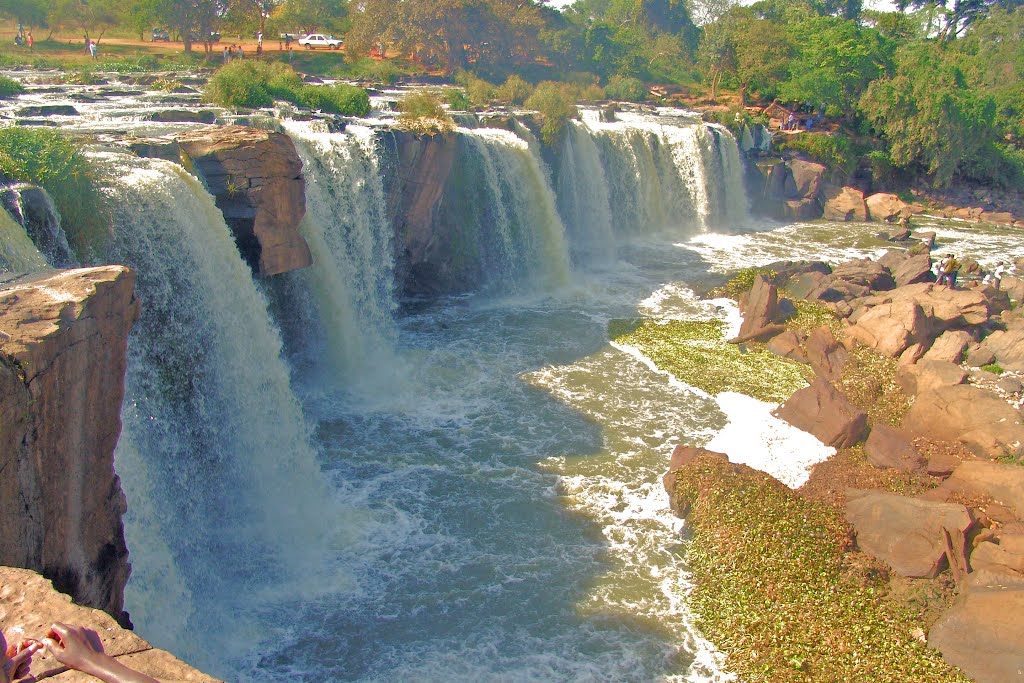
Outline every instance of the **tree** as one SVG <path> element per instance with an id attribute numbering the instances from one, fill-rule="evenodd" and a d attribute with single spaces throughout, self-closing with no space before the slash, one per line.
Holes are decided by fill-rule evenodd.
<path id="1" fill-rule="evenodd" d="M 956 45 L 959 64 L 971 86 L 992 96 L 996 103 L 997 111 L 996 123 L 1004 131 L 1018 140 L 1024 139 L 1024 47 L 1024 8 L 1010 13 L 996 7 L 988 16 L 972 25 L 967 33 Z"/>
<path id="2" fill-rule="evenodd" d="M 832 114 L 854 112 L 855 105 L 868 84 L 882 74 L 891 62 L 894 45 L 874 29 L 862 29 L 855 22 L 833 17 L 812 17 L 798 23 L 791 28 L 796 55 L 789 65 L 789 79 L 779 86 L 778 95 L 785 100 L 812 103 L 816 106 L 827 104 Z"/>
<path id="3" fill-rule="evenodd" d="M 745 105 L 748 91 L 756 91 L 763 97 L 773 96 L 781 82 L 787 78 L 790 60 L 793 56 L 794 48 L 790 34 L 786 31 L 782 23 L 759 16 L 758 6 L 734 8 L 721 17 L 714 30 L 709 27 L 705 30 L 706 40 L 712 40 L 703 50 L 703 63 L 710 73 L 731 74 L 739 86 L 741 103 Z"/>
<path id="4" fill-rule="evenodd" d="M 0 15 L 13 18 L 20 24 L 30 27 L 47 25 L 47 16 L 49 9 L 49 0 L 0 0 Z"/>
<path id="5" fill-rule="evenodd" d="M 64 28 L 76 32 L 80 31 L 88 38 L 101 38 L 107 29 L 120 23 L 121 18 L 122 4 L 119 0 L 56 0 L 51 4 L 47 19 L 48 23 L 52 26 Z"/>
<path id="6" fill-rule="evenodd" d="M 151 23 L 163 25 L 177 32 L 182 38 L 186 52 L 191 52 L 193 42 L 201 42 L 208 54 L 212 51 L 211 33 L 219 29 L 230 8 L 229 0 L 135 0 L 132 10 L 139 15 L 147 17 Z M 69 0 L 73 2 L 80 2 L 83 0 Z"/>
<path id="7" fill-rule="evenodd" d="M 281 27 L 284 31 L 301 30 L 307 32 L 339 30 L 341 22 L 347 15 L 347 3 L 336 0 L 288 0 L 271 14 L 275 25 Z"/>
<path id="8" fill-rule="evenodd" d="M 897 52 L 895 75 L 882 77 L 871 84 L 859 102 L 860 110 L 889 144 L 891 159 L 895 165 L 905 167 L 919 165 L 933 176 L 933 184 L 938 187 L 948 186 L 954 176 L 967 167 L 984 165 L 998 136 L 994 125 L 995 103 L 990 97 L 978 95 L 970 88 L 962 72 L 939 43 L 918 43 L 905 46 Z"/>
<path id="9" fill-rule="evenodd" d="M 1013 10 L 1024 5 L 1024 0 L 895 0 L 895 4 L 900 11 L 904 11 L 908 8 L 919 9 L 935 6 L 941 7 L 944 15 L 944 25 L 940 28 L 939 37 L 945 41 L 950 41 L 958 37 L 974 23 L 984 18 L 992 9 L 997 7 L 1009 11 Z"/>

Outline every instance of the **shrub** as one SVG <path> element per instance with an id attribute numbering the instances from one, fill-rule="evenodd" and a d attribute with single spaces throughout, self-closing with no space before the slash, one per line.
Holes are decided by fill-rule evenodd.
<path id="1" fill-rule="evenodd" d="M 99 187 L 95 169 L 72 140 L 60 132 L 43 128 L 10 127 L 0 129 L 0 173 L 14 179 L 39 185 L 49 193 L 62 218 L 62 224 L 71 246 L 82 261 L 90 262 L 101 252 L 110 236 L 109 213 Z"/>
<path id="2" fill-rule="evenodd" d="M 764 275 L 771 279 L 776 276 L 776 272 L 766 268 L 758 267 L 752 267 L 737 271 L 733 276 L 725 285 L 716 288 L 711 291 L 711 296 L 729 298 L 738 301 L 741 295 L 745 293 L 751 289 L 754 283 L 755 278 L 759 275 Z"/>
<path id="3" fill-rule="evenodd" d="M 90 70 L 85 68 L 81 68 L 77 70 L 65 73 L 61 78 L 62 82 L 66 84 L 81 85 L 100 85 L 106 82 L 103 78 L 94 73 Z"/>
<path id="4" fill-rule="evenodd" d="M 17 81 L 8 77 L 0 76 L 0 98 L 7 98 L 25 92 L 24 87 Z"/>
<path id="5" fill-rule="evenodd" d="M 992 363 L 981 367 L 981 370 L 992 373 L 997 375 L 1001 374 L 1005 371 L 1001 366 L 996 363 Z"/>
<path id="6" fill-rule="evenodd" d="M 640 102 L 646 98 L 646 88 L 643 82 L 636 78 L 614 75 L 611 78 L 605 88 L 605 92 L 608 98 L 618 100 L 634 102 Z"/>
<path id="7" fill-rule="evenodd" d="M 520 76 L 513 74 L 498 88 L 497 97 L 500 101 L 510 104 L 521 105 L 529 98 L 533 91 L 533 86 Z"/>
<path id="8" fill-rule="evenodd" d="M 859 163 L 860 155 L 847 136 L 840 134 L 807 132 L 797 135 L 789 135 L 777 146 L 780 151 L 795 151 L 804 153 L 812 159 L 827 166 L 834 176 L 844 179 L 849 177 L 856 169 Z"/>
<path id="9" fill-rule="evenodd" d="M 353 70 L 354 74 L 361 79 L 380 84 L 389 85 L 396 83 L 401 73 L 400 69 L 396 65 L 390 61 L 384 61 L 367 60 L 359 62 Z"/>
<path id="10" fill-rule="evenodd" d="M 366 116 L 370 110 L 369 96 L 364 89 L 345 84 L 336 84 L 328 86 L 303 85 L 297 92 L 299 103 L 311 109 L 317 109 L 324 112 L 352 116 Z"/>
<path id="11" fill-rule="evenodd" d="M 436 92 L 421 91 L 408 94 L 398 103 L 399 112 L 398 125 L 405 129 L 421 135 L 432 135 L 436 133 L 448 133 L 453 131 L 455 126 L 449 114 L 445 111 L 440 98 Z"/>
<path id="12" fill-rule="evenodd" d="M 468 111 L 472 109 L 473 104 L 463 88 L 448 88 L 443 93 L 444 101 L 450 109 L 458 111 Z"/>
<path id="13" fill-rule="evenodd" d="M 600 101 L 607 98 L 605 90 L 595 83 L 582 88 L 579 95 L 581 101 L 591 103 Z"/>
<path id="14" fill-rule="evenodd" d="M 578 97 L 577 89 L 569 84 L 547 81 L 539 84 L 531 95 L 525 102 L 526 106 L 539 112 L 543 120 L 541 131 L 543 141 L 546 145 L 553 146 L 560 142 L 565 128 L 569 121 L 578 115 L 576 104 Z"/>
<path id="15" fill-rule="evenodd" d="M 365 116 L 370 110 L 368 94 L 363 89 L 345 84 L 337 84 L 330 86 L 315 86 L 304 84 L 299 74 L 284 64 L 240 60 L 229 63 L 217 71 L 211 79 L 204 93 L 206 99 L 222 106 L 258 108 L 271 106 L 275 98 L 330 113 L 358 116 Z"/>

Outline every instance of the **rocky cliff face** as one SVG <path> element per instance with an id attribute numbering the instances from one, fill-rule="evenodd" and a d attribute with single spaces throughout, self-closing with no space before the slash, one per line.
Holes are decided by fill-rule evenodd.
<path id="1" fill-rule="evenodd" d="M 24 637 L 40 638 L 45 635 L 51 624 L 58 622 L 80 625 L 96 633 L 105 652 L 129 667 L 165 682 L 219 683 L 216 680 L 190 667 L 164 651 L 156 649 L 133 633 L 119 627 L 108 615 L 96 610 L 73 604 L 68 596 L 57 592 L 49 581 L 30 570 L 0 567 L 0 627 L 8 636 L 11 644 Z M 69 670 L 45 652 L 33 657 L 29 680 L 51 679 L 61 683 L 96 682 L 95 678 L 77 671 Z"/>
<path id="2" fill-rule="evenodd" d="M 302 163 L 290 138 L 286 134 L 239 126 L 217 126 L 179 135 L 174 138 L 161 138 L 136 141 L 130 147 L 139 156 L 161 158 L 179 163 L 201 174 L 233 233 L 242 255 L 260 276 L 266 277 L 306 267 L 313 263 L 308 246 L 297 228 L 305 213 L 305 183 L 302 173 Z"/>
<path id="3" fill-rule="evenodd" d="M 105 610 L 123 624 L 129 623 L 123 608 L 123 590 L 130 572 L 121 518 L 127 506 L 113 467 L 113 451 L 120 433 L 128 334 L 140 307 L 134 296 L 134 273 L 120 265 L 58 272 L 7 282 L 0 290 L 0 564 L 39 570 L 79 603 Z"/>

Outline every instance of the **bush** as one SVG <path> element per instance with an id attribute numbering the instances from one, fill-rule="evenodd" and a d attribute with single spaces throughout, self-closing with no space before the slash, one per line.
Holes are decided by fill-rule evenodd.
<path id="1" fill-rule="evenodd" d="M 591 103 L 600 101 L 607 98 L 605 90 L 595 83 L 582 88 L 579 95 L 581 101 Z"/>
<path id="2" fill-rule="evenodd" d="M 443 93 L 444 101 L 450 109 L 458 111 L 468 111 L 472 109 L 473 104 L 463 88 L 448 88 Z"/>
<path id="3" fill-rule="evenodd" d="M 24 87 L 17 81 L 8 77 L 0 76 L 0 98 L 7 98 L 25 92 Z"/>
<path id="4" fill-rule="evenodd" d="M 441 100 L 437 93 L 433 92 L 422 91 L 408 94 L 398 103 L 399 112 L 398 125 L 402 128 L 421 135 L 432 135 L 436 133 L 448 133 L 453 131 L 455 127 L 453 120 L 444 108 Z"/>
<path id="5" fill-rule="evenodd" d="M 847 179 L 856 169 L 859 163 L 860 153 L 845 135 L 839 134 L 806 132 L 798 135 L 788 135 L 778 146 L 779 151 L 791 151 L 802 152 L 814 160 L 827 166 L 837 180 Z"/>
<path id="6" fill-rule="evenodd" d="M 578 90 L 570 84 L 546 81 L 539 84 L 531 95 L 525 102 L 526 106 L 539 112 L 543 120 L 541 131 L 543 142 L 549 146 L 553 146 L 560 142 L 565 128 L 569 121 L 578 115 L 576 104 L 578 97 Z"/>
<path id="7" fill-rule="evenodd" d="M 258 108 L 271 106 L 275 99 L 282 100 L 330 113 L 357 116 L 365 116 L 370 110 L 368 94 L 363 89 L 345 84 L 337 84 L 330 86 L 315 86 L 304 84 L 299 74 L 285 64 L 238 60 L 231 62 L 217 71 L 211 79 L 204 93 L 206 99 L 220 106 Z"/>
<path id="8" fill-rule="evenodd" d="M 498 88 L 497 97 L 500 101 L 510 104 L 521 105 L 529 98 L 533 91 L 533 86 L 524 79 L 517 75 L 513 74 Z"/>
<path id="9" fill-rule="evenodd" d="M 62 218 L 62 225 L 72 248 L 83 262 L 91 262 L 103 250 L 110 235 L 109 213 L 99 186 L 95 169 L 76 144 L 60 132 L 44 128 L 9 127 L 0 129 L 0 173 L 10 178 L 39 185 L 49 193 Z"/>
<path id="10" fill-rule="evenodd" d="M 396 65 L 390 61 L 363 60 L 359 62 L 353 70 L 357 78 L 380 84 L 389 85 L 396 83 L 401 73 L 400 69 Z"/>
<path id="11" fill-rule="evenodd" d="M 639 102 L 646 99 L 647 92 L 644 83 L 637 78 L 614 75 L 610 79 L 605 88 L 605 92 L 608 98 L 618 100 L 634 102 Z"/>

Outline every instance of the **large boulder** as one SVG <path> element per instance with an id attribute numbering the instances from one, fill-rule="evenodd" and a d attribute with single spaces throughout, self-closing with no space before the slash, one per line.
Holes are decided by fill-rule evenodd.
<path id="1" fill-rule="evenodd" d="M 1020 453 L 1024 444 L 1024 425 L 1020 425 L 1021 414 L 1001 398 L 990 392 L 972 385 L 959 384 L 952 386 L 940 386 L 926 392 L 918 392 L 916 400 L 904 417 L 903 426 L 913 433 L 938 439 L 963 443 L 970 450 L 979 456 L 993 459 L 1009 455 L 1014 456 Z"/>
<path id="2" fill-rule="evenodd" d="M 796 427 L 813 435 L 826 445 L 841 448 L 851 446 L 863 440 L 868 434 L 867 415 L 849 402 L 847 398 L 825 379 L 819 377 L 809 386 L 794 393 L 775 413 L 779 418 Z"/>
<path id="3" fill-rule="evenodd" d="M 123 592 L 130 570 L 122 523 L 126 502 L 113 466 L 114 449 L 121 430 L 120 412 L 124 393 L 128 335 L 140 308 L 134 296 L 135 273 L 120 265 L 66 271 L 9 283 L 0 292 L 0 433 L 0 564 L 39 570 L 82 604 L 103 609 L 127 625 L 129 616 L 123 611 Z"/>
<path id="4" fill-rule="evenodd" d="M 816 199 L 823 186 L 826 167 L 818 163 L 795 159 L 788 162 L 795 187 L 795 193 L 798 198 Z"/>
<path id="5" fill-rule="evenodd" d="M 865 202 L 870 220 L 882 222 L 894 220 L 910 212 L 909 205 L 894 194 L 888 193 L 876 193 L 866 198 Z"/>
<path id="6" fill-rule="evenodd" d="M 826 186 L 822 192 L 825 199 L 823 209 L 823 217 L 828 220 L 839 221 L 867 221 L 867 207 L 864 200 L 863 192 L 851 187 L 840 187 Z"/>
<path id="7" fill-rule="evenodd" d="M 101 611 L 72 604 L 70 597 L 55 590 L 51 582 L 29 570 L 5 567 L 0 567 L 0 628 L 7 634 L 11 645 L 21 637 L 42 638 L 54 622 L 79 625 L 97 635 L 103 652 L 129 667 L 165 683 L 220 683 L 216 680 L 182 662 L 166 651 L 156 649 L 133 632 L 123 629 L 109 616 Z M 29 680 L 51 680 L 57 683 L 95 683 L 96 678 L 75 670 L 70 670 L 44 651 L 33 656 Z"/>
<path id="8" fill-rule="evenodd" d="M 1024 301 L 1024 278 L 1007 275 L 1003 275 L 1000 286 L 1001 290 L 1006 292 L 1011 300 L 1018 302 Z"/>
<path id="9" fill-rule="evenodd" d="M 910 255 L 910 256 L 891 269 L 893 279 L 897 287 L 912 284 L 926 282 L 934 282 L 936 278 L 932 268 L 931 256 L 927 254 Z"/>
<path id="10" fill-rule="evenodd" d="M 807 361 L 817 375 L 831 381 L 837 381 L 841 376 L 849 357 L 849 352 L 835 338 L 831 330 L 826 324 L 811 332 L 805 343 Z"/>
<path id="11" fill-rule="evenodd" d="M 871 259 L 864 258 L 856 259 L 842 263 L 833 268 L 832 277 L 836 279 L 867 288 L 874 291 L 881 291 L 890 290 L 896 285 L 889 271 L 879 263 Z"/>
<path id="12" fill-rule="evenodd" d="M 846 493 L 846 518 L 856 531 L 858 547 L 867 553 L 885 562 L 899 575 L 915 578 L 935 578 L 946 565 L 946 532 L 950 535 L 955 547 L 963 545 L 966 534 L 974 522 L 967 508 L 958 504 L 926 501 L 886 492 L 848 489 Z"/>
<path id="13" fill-rule="evenodd" d="M 965 384 L 967 377 L 967 372 L 960 366 L 954 363 L 946 361 L 923 360 L 913 365 L 903 365 L 897 370 L 896 382 L 907 395 L 914 396 L 932 391 L 939 387 Z"/>
<path id="14" fill-rule="evenodd" d="M 1024 372 L 1024 329 L 1019 328 L 1005 331 L 995 331 L 983 340 L 982 346 L 992 352 L 996 361 L 1004 370 L 1019 371 Z"/>
<path id="15" fill-rule="evenodd" d="M 243 256 L 261 276 L 269 276 L 306 267 L 312 263 L 309 247 L 297 229 L 305 213 L 305 183 L 302 173 L 302 163 L 289 136 L 284 134 L 241 126 L 219 126 L 181 134 L 176 137 L 180 149 L 195 168 L 201 173 L 234 235 Z"/>
<path id="16" fill-rule="evenodd" d="M 988 497 L 1010 508 L 1019 520 L 1024 520 L 1024 466 L 977 460 L 970 460 L 962 463 L 942 485 L 944 489 L 968 495 Z"/>
<path id="17" fill-rule="evenodd" d="M 822 212 L 821 206 L 817 199 L 813 197 L 805 197 L 800 199 L 793 199 L 787 200 L 783 203 L 780 217 L 785 220 L 803 221 L 816 219 L 821 216 Z"/>
<path id="18" fill-rule="evenodd" d="M 958 364 L 963 361 L 965 351 L 973 339 L 968 332 L 961 330 L 949 330 L 940 335 L 924 355 L 923 360 L 943 361 Z"/>
<path id="19" fill-rule="evenodd" d="M 928 327 L 924 311 L 917 303 L 911 300 L 900 300 L 895 302 L 872 307 L 858 316 L 854 324 L 846 329 L 846 339 L 850 342 L 855 342 L 873 349 L 880 353 L 894 358 L 899 356 L 910 346 L 926 338 Z"/>
<path id="20" fill-rule="evenodd" d="M 739 332 L 739 338 L 750 338 L 752 334 L 769 326 L 780 322 L 784 319 L 779 306 L 778 287 L 770 282 L 767 276 L 763 274 L 757 274 L 754 279 L 751 289 L 742 294 L 738 303 L 743 316 L 743 320 Z"/>
<path id="21" fill-rule="evenodd" d="M 955 604 L 934 624 L 928 635 L 928 644 L 940 651 L 947 662 L 961 668 L 971 679 L 980 683 L 1006 683 L 1020 680 L 1024 674 L 1024 590 L 998 587 L 973 589 L 962 593 Z"/>
<path id="22" fill-rule="evenodd" d="M 986 571 L 1007 576 L 1011 581 L 1024 581 L 1024 534 L 1000 533 L 987 537 L 983 542 L 977 543 L 970 556 L 971 566 L 974 571 Z"/>
<path id="23" fill-rule="evenodd" d="M 926 465 L 926 461 L 915 448 L 909 435 L 902 431 L 884 424 L 876 424 L 872 428 L 864 447 L 868 461 L 874 466 L 880 468 L 890 468 L 905 471 L 917 471 L 923 469 Z"/>

